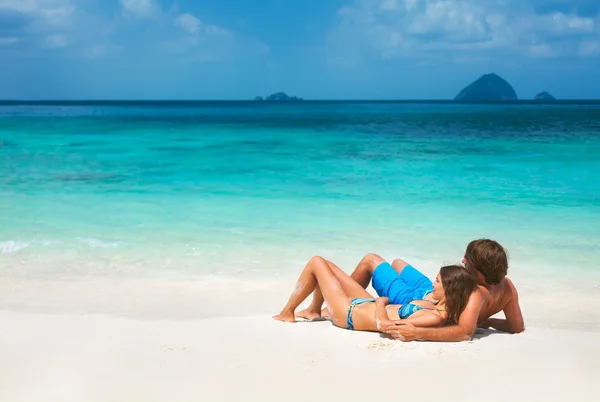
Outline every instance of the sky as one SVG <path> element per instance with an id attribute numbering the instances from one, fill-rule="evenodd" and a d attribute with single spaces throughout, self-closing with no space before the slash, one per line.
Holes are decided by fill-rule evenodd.
<path id="1" fill-rule="evenodd" d="M 560 99 L 600 99 L 600 13 L 600 0 L 186 0 L 0 0 L 0 99 L 249 99 L 279 91 L 309 99 L 451 99 L 464 87 L 483 74 L 494 72 L 512 84 L 520 99 L 530 99 L 545 89 Z"/>

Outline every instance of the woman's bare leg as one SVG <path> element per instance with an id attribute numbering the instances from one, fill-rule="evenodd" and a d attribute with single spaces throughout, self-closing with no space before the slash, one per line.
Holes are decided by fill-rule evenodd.
<path id="1" fill-rule="evenodd" d="M 343 290 L 342 285 L 332 270 L 324 259 L 320 257 L 313 257 L 308 263 L 302 273 L 286 306 L 282 309 L 281 313 L 273 317 L 277 320 L 291 322 L 295 321 L 294 311 L 316 288 L 318 284 L 322 295 L 332 310 L 332 316 L 336 325 L 345 327 L 345 315 L 350 303 L 350 296 Z"/>
<path id="2" fill-rule="evenodd" d="M 326 261 L 340 282 L 344 290 L 351 298 L 360 297 L 373 297 L 365 289 L 370 283 L 375 268 L 385 260 L 377 254 L 369 253 L 359 263 L 357 267 L 353 272 L 351 276 L 348 275 L 336 265 L 330 261 Z M 323 297 L 318 285 L 314 292 L 312 302 L 308 308 L 295 314 L 297 318 L 304 318 L 310 320 L 315 320 L 321 318 L 329 318 L 329 313 L 326 308 L 322 308 L 323 302 Z M 403 268 L 410 264 L 400 259 L 395 259 L 391 264 L 398 274 L 402 273 Z"/>
<path id="3" fill-rule="evenodd" d="M 372 297 L 363 287 L 336 265 L 330 261 L 326 260 L 327 264 L 338 280 L 344 292 L 351 298 L 363 297 L 368 298 Z M 323 309 L 324 298 L 319 286 L 317 285 L 316 289 L 314 290 L 312 302 L 308 308 L 299 312 L 294 315 L 298 318 L 304 318 L 310 320 L 320 319 L 322 316 L 327 317 L 329 316 L 327 309 Z"/>

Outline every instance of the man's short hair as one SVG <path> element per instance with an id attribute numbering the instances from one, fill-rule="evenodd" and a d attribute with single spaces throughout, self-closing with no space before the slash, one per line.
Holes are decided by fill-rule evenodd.
<path id="1" fill-rule="evenodd" d="M 508 258 L 504 248 L 498 242 L 488 239 L 479 239 L 470 242 L 467 247 L 465 254 L 466 264 L 469 269 L 479 272 L 483 275 L 485 282 L 489 285 L 497 284 L 504 279 L 507 274 L 508 268 Z"/>

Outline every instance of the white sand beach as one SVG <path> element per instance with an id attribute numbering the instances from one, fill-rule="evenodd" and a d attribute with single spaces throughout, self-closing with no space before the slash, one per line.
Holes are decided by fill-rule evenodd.
<path id="1" fill-rule="evenodd" d="M 445 400 L 468 401 L 597 401 L 597 380 L 600 376 L 600 332 L 530 328 L 523 334 L 511 335 L 479 330 L 474 341 L 458 343 L 399 342 L 372 333 L 347 331 L 334 327 L 329 321 L 291 324 L 273 321 L 268 315 L 180 320 L 145 320 L 88 314 L 48 314 L 2 311 L 0 317 L 0 400 L 9 402 L 182 401 L 315 401 L 404 400 L 434 401 Z"/>
<path id="2" fill-rule="evenodd" d="M 289 275 L 249 278 L 218 276 L 98 277 L 29 278 L 24 275 L 0 278 L 0 402 L 42 402 L 299 401 L 417 400 L 422 401 L 597 401 L 596 384 L 600 374 L 600 312 L 595 307 L 599 294 L 595 281 L 576 287 L 567 280 L 556 282 L 514 275 L 527 328 L 523 334 L 512 335 L 480 330 L 473 341 L 460 343 L 402 342 L 371 333 L 346 331 L 326 322 L 281 323 L 270 318 L 284 305 L 295 282 L 295 273 L 291 266 Z M 433 277 L 437 266 L 423 264 L 425 273 Z"/>

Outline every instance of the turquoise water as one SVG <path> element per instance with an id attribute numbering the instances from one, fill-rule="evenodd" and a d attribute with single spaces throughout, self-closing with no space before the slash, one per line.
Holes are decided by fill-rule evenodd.
<path id="1" fill-rule="evenodd" d="M 527 278 L 557 277 L 570 282 L 585 279 L 592 288 L 600 286 L 600 176 L 600 105 L 490 105 L 351 103 L 288 104 L 229 103 L 98 105 L 2 105 L 0 114 L 0 275 L 11 278 L 120 277 L 221 275 L 247 278 L 295 275 L 307 258 L 316 253 L 325 255 L 350 270 L 363 254 L 374 251 L 390 258 L 398 256 L 436 265 L 460 261 L 467 242 L 481 236 L 499 240 L 511 253 L 511 273 Z"/>

